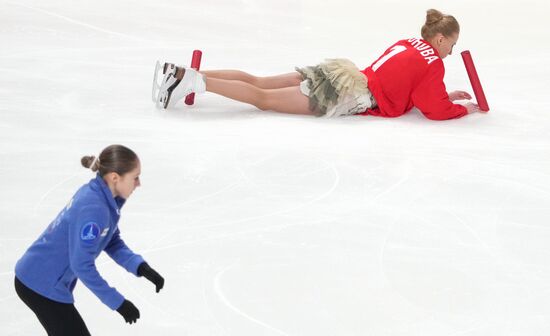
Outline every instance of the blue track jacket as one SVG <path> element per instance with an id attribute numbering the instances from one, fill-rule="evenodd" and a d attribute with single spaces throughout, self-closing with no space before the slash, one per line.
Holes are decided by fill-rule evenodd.
<path id="1" fill-rule="evenodd" d="M 114 310 L 120 307 L 125 299 L 115 288 L 109 286 L 96 269 L 95 260 L 103 250 L 114 260 L 128 271 L 136 275 L 138 267 L 145 260 L 139 255 L 135 254 L 129 249 L 121 238 L 117 223 L 120 217 L 120 209 L 126 201 L 119 197 L 114 198 L 105 181 L 98 175 L 87 184 L 81 187 L 66 206 L 36 241 L 29 248 L 17 263 L 15 269 L 15 274 L 21 282 L 34 291 L 54 301 L 65 303 L 75 303 L 72 292 L 78 279 L 87 287 L 105 304 Z"/>

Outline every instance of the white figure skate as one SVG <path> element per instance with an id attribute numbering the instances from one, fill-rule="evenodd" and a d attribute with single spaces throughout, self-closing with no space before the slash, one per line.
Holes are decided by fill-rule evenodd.
<path id="1" fill-rule="evenodd" d="M 171 63 L 164 63 L 157 61 L 154 75 L 152 93 L 152 98 L 158 108 L 162 107 L 165 109 L 172 107 L 179 101 L 191 93 L 201 93 L 205 92 L 206 85 L 203 75 L 194 69 L 182 67 L 176 67 L 176 65 Z M 178 69 L 183 69 L 184 73 L 182 80 L 176 78 L 176 73 Z M 161 70 L 164 76 L 160 82 L 158 78 Z"/>
<path id="2" fill-rule="evenodd" d="M 176 77 L 176 65 L 171 63 L 165 63 L 157 60 L 154 72 L 154 76 L 152 86 L 152 101 L 156 104 L 157 108 L 161 107 L 166 108 L 170 99 L 170 94 L 172 90 L 168 89 L 177 81 Z M 161 80 L 160 75 L 162 71 L 162 78 Z"/>

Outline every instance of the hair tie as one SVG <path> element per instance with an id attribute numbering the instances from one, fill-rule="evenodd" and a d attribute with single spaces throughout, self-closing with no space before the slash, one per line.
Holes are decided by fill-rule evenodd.
<path id="1" fill-rule="evenodd" d="M 99 156 L 96 156 L 92 162 L 90 166 L 90 170 L 91 169 L 93 170 L 95 165 L 96 165 L 97 162 L 98 168 L 99 168 L 100 163 Z"/>

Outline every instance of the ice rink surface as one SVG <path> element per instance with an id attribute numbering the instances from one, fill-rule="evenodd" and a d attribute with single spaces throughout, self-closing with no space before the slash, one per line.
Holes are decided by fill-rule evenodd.
<path id="1" fill-rule="evenodd" d="M 126 205 L 119 225 L 126 242 L 166 278 L 165 290 L 155 295 L 153 285 L 126 272 L 104 255 L 96 261 L 102 276 L 142 311 L 137 325 L 126 325 L 119 314 L 111 311 L 79 282 L 75 290 L 76 304 L 93 335 L 178 335 L 200 336 L 245 335 L 326 336 L 524 336 L 547 335 L 550 328 L 550 79 L 550 6 L 546 0 L 510 2 L 480 0 L 454 1 L 240 0 L 134 1 L 0 0 L 0 335 L 44 335 L 36 318 L 16 296 L 13 288 L 14 264 L 80 186 L 94 176 L 78 163 L 82 155 L 96 154 L 108 144 L 121 143 L 135 150 L 142 160 L 142 184 Z M 454 54 L 445 59 L 447 89 L 472 91 L 459 52 L 471 50 L 492 111 L 445 122 L 430 121 L 414 110 L 400 118 L 355 117 L 324 119 L 267 112 L 208 93 L 198 97 L 193 108 L 182 104 L 171 110 L 156 110 L 150 100 L 152 73 L 156 58 L 187 64 L 194 48 L 204 51 L 202 69 L 240 69 L 262 76 L 283 73 L 333 57 L 351 58 L 361 69 L 369 65 L 388 47 L 401 38 L 418 37 L 426 9 L 434 7 L 457 17 L 463 30 Z"/>

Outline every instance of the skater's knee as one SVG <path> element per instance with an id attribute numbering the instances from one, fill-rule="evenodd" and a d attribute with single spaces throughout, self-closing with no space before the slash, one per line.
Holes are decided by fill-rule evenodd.
<path id="1" fill-rule="evenodd" d="M 272 104 L 273 106 L 269 93 L 265 90 L 259 90 L 258 94 L 258 98 L 256 104 L 255 104 L 257 108 L 263 111 L 269 110 L 272 109 Z"/>
<path id="2" fill-rule="evenodd" d="M 265 101 L 261 101 L 255 106 L 259 109 L 263 111 L 270 110 L 271 108 L 271 104 Z"/>
<path id="3" fill-rule="evenodd" d="M 246 81 L 251 84 L 259 88 L 264 88 L 265 86 L 265 81 L 263 77 L 260 77 L 249 74 L 246 74 Z"/>
<path id="4" fill-rule="evenodd" d="M 269 105 L 265 104 L 265 105 L 256 106 L 262 111 L 265 111 L 272 110 L 269 106 Z"/>

